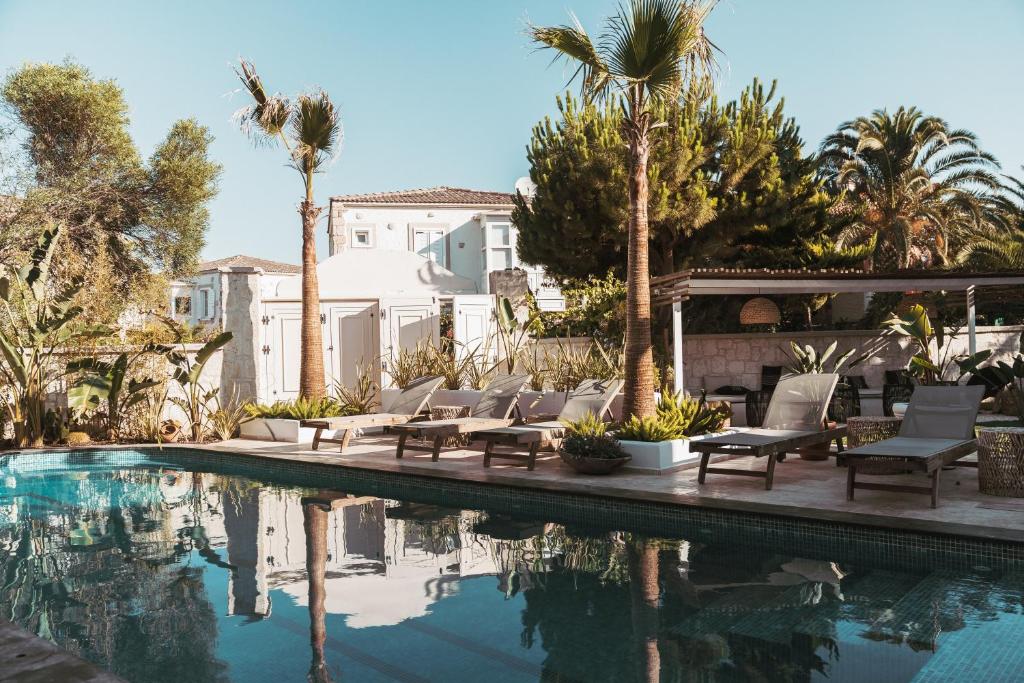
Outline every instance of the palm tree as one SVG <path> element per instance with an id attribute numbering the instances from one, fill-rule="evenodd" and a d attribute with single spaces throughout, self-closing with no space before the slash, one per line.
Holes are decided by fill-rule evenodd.
<path id="1" fill-rule="evenodd" d="M 278 94 L 268 95 L 252 63 L 240 58 L 240 69 L 236 71 L 255 103 L 239 111 L 236 116 L 243 130 L 260 142 L 281 142 L 289 154 L 290 164 L 300 175 L 303 181 L 305 194 L 298 209 L 302 222 L 302 301 L 300 395 L 305 398 L 322 398 L 326 392 L 322 342 L 315 234 L 316 224 L 322 209 L 315 205 L 313 179 L 332 160 L 340 146 L 342 138 L 342 126 L 338 112 L 326 92 L 320 90 L 310 93 L 300 93 L 294 101 Z"/>
<path id="2" fill-rule="evenodd" d="M 330 507 L 314 501 L 309 502 L 305 498 L 302 505 L 306 548 L 306 565 L 308 581 L 308 606 L 310 618 L 310 641 L 312 652 L 312 662 L 306 679 L 311 683 L 331 683 L 331 677 L 324 650 L 327 637 L 326 624 L 326 589 L 325 584 L 327 559 L 329 554 L 327 540 Z"/>
<path id="3" fill-rule="evenodd" d="M 884 109 L 844 123 L 822 143 L 820 157 L 822 173 L 833 190 L 846 193 L 847 200 L 858 210 L 859 216 L 839 237 L 840 245 L 863 243 L 877 235 L 873 258 L 874 267 L 902 268 L 951 262 L 952 242 L 985 222 L 983 199 L 988 192 L 998 190 L 999 182 L 993 171 L 999 165 L 993 157 L 980 149 L 974 134 L 966 130 L 952 130 L 942 118 L 925 115 L 915 108 L 900 108 L 893 115 Z"/>
<path id="4" fill-rule="evenodd" d="M 988 211 L 989 221 L 966 240 L 964 245 L 957 255 L 957 262 L 977 270 L 990 271 L 1024 270 L 1024 181 L 1007 175 L 1005 180 L 1003 193 L 991 198 L 988 203 Z"/>
<path id="5" fill-rule="evenodd" d="M 529 28 L 534 42 L 579 65 L 573 77 L 580 76 L 584 100 L 618 101 L 623 110 L 623 133 L 629 145 L 629 202 L 625 363 L 624 415 L 654 415 L 654 388 L 649 279 L 648 164 L 652 133 L 665 124 L 655 116 L 657 106 L 676 101 L 684 94 L 695 99 L 707 94 L 714 68 L 714 46 L 704 34 L 704 22 L 716 2 L 692 0 L 632 0 L 606 21 L 604 33 L 596 44 L 573 15 L 573 25 Z"/>

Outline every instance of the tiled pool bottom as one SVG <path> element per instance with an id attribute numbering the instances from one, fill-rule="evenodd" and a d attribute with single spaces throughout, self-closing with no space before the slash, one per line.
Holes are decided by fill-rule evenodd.
<path id="1" fill-rule="evenodd" d="M 1018 680 L 1024 668 L 1024 571 L 1014 546 L 785 520 L 476 485 L 456 486 L 430 479 L 291 463 L 273 464 L 181 449 L 142 452 L 127 449 L 0 458 L 0 609 L 3 615 L 132 681 L 290 680 L 511 681 L 749 680 L 924 681 Z"/>

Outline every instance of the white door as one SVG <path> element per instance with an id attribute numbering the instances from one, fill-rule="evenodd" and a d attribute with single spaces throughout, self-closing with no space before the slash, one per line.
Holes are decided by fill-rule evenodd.
<path id="1" fill-rule="evenodd" d="M 327 324 L 324 334 L 327 354 L 327 363 L 326 368 L 329 378 L 329 387 L 337 382 L 352 388 L 361 369 L 370 369 L 375 381 L 379 381 L 379 363 L 377 363 L 377 304 L 340 304 L 324 303 L 323 307 Z"/>
<path id="2" fill-rule="evenodd" d="M 301 305 L 297 303 L 266 304 L 265 315 L 263 353 L 264 360 L 265 384 L 268 392 L 267 401 L 287 400 L 298 397 L 301 360 Z"/>
<path id="3" fill-rule="evenodd" d="M 382 361 L 386 364 L 402 350 L 414 350 L 419 342 L 439 344 L 440 326 L 440 313 L 439 304 L 436 299 L 421 299 L 417 300 L 380 300 L 380 336 Z"/>
<path id="4" fill-rule="evenodd" d="M 467 353 L 476 351 L 482 353 L 486 349 L 490 355 L 495 352 L 496 340 L 492 338 L 496 331 L 494 324 L 494 314 L 495 300 L 492 295 L 460 295 L 453 297 L 453 331 L 457 352 L 461 357 Z"/>

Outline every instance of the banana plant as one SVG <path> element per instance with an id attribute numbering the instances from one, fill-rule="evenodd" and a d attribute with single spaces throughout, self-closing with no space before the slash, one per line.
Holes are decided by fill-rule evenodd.
<path id="1" fill-rule="evenodd" d="M 991 350 L 985 350 L 969 355 L 951 356 L 952 340 L 955 336 L 955 332 L 947 339 L 943 325 L 933 326 L 925 307 L 915 303 L 904 316 L 896 316 L 883 323 L 897 333 L 910 337 L 918 351 L 911 357 L 906 370 L 923 385 L 933 385 L 944 381 L 953 365 L 957 366 L 959 373 L 955 378 L 957 382 L 965 376 L 975 371 L 992 354 Z"/>
<path id="2" fill-rule="evenodd" d="M 129 409 L 147 399 L 146 390 L 158 386 L 163 382 L 149 378 L 137 379 L 128 377 L 130 367 L 149 351 L 145 349 L 132 354 L 123 351 L 112 361 L 105 361 L 94 357 L 78 359 L 69 362 L 67 367 L 68 373 L 86 373 L 72 383 L 67 392 L 69 409 L 80 411 L 95 410 L 103 401 L 107 401 L 107 437 L 113 440 L 119 439 L 122 420 Z"/>
<path id="3" fill-rule="evenodd" d="M 0 296 L 7 324 L 0 326 L 0 371 L 8 388 L 2 397 L 14 426 L 15 442 L 18 447 L 37 447 L 43 444 L 46 393 L 59 379 L 63 371 L 52 356 L 63 349 L 86 340 L 108 336 L 112 331 L 105 325 L 83 325 L 78 321 L 83 309 L 72 302 L 84 285 L 80 279 L 67 282 L 51 282 L 50 265 L 61 235 L 59 227 L 44 230 L 31 254 L 27 264 L 19 268 L 0 264 Z"/>
<path id="4" fill-rule="evenodd" d="M 508 374 L 514 374 L 517 364 L 527 342 L 528 344 L 530 331 L 539 317 L 538 313 L 531 314 L 525 323 L 521 323 L 517 317 L 511 301 L 506 297 L 501 297 L 496 308 L 496 314 L 499 340 L 502 348 L 502 358 Z"/>
<path id="5" fill-rule="evenodd" d="M 202 382 L 202 376 L 206 366 L 215 353 L 231 341 L 233 337 L 232 333 L 227 331 L 221 333 L 206 343 L 193 355 L 186 349 L 181 328 L 172 320 L 165 318 L 164 322 L 176 337 L 176 345 L 151 344 L 145 348 L 163 355 L 172 366 L 171 380 L 180 387 L 180 395 L 170 395 L 167 399 L 181 408 L 189 421 L 191 441 L 201 441 L 206 431 L 208 417 L 213 409 L 213 403 L 219 392 L 219 387 L 210 387 Z"/>

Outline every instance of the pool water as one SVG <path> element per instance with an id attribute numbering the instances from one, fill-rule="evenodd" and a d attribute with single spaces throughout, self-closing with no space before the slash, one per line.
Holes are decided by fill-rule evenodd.
<path id="1" fill-rule="evenodd" d="M 810 547 L 804 558 L 735 545 L 638 535 L 627 529 L 591 529 L 462 508 L 455 499 L 446 507 L 366 495 L 356 485 L 340 490 L 291 485 L 277 476 L 240 476 L 203 464 L 124 452 L 116 458 L 0 457 L 0 615 L 135 683 L 225 681 L 587 681 L 1016 681 L 1024 679 L 1024 573 L 1006 569 L 957 570 L 939 567 L 903 570 L 825 560 Z"/>

